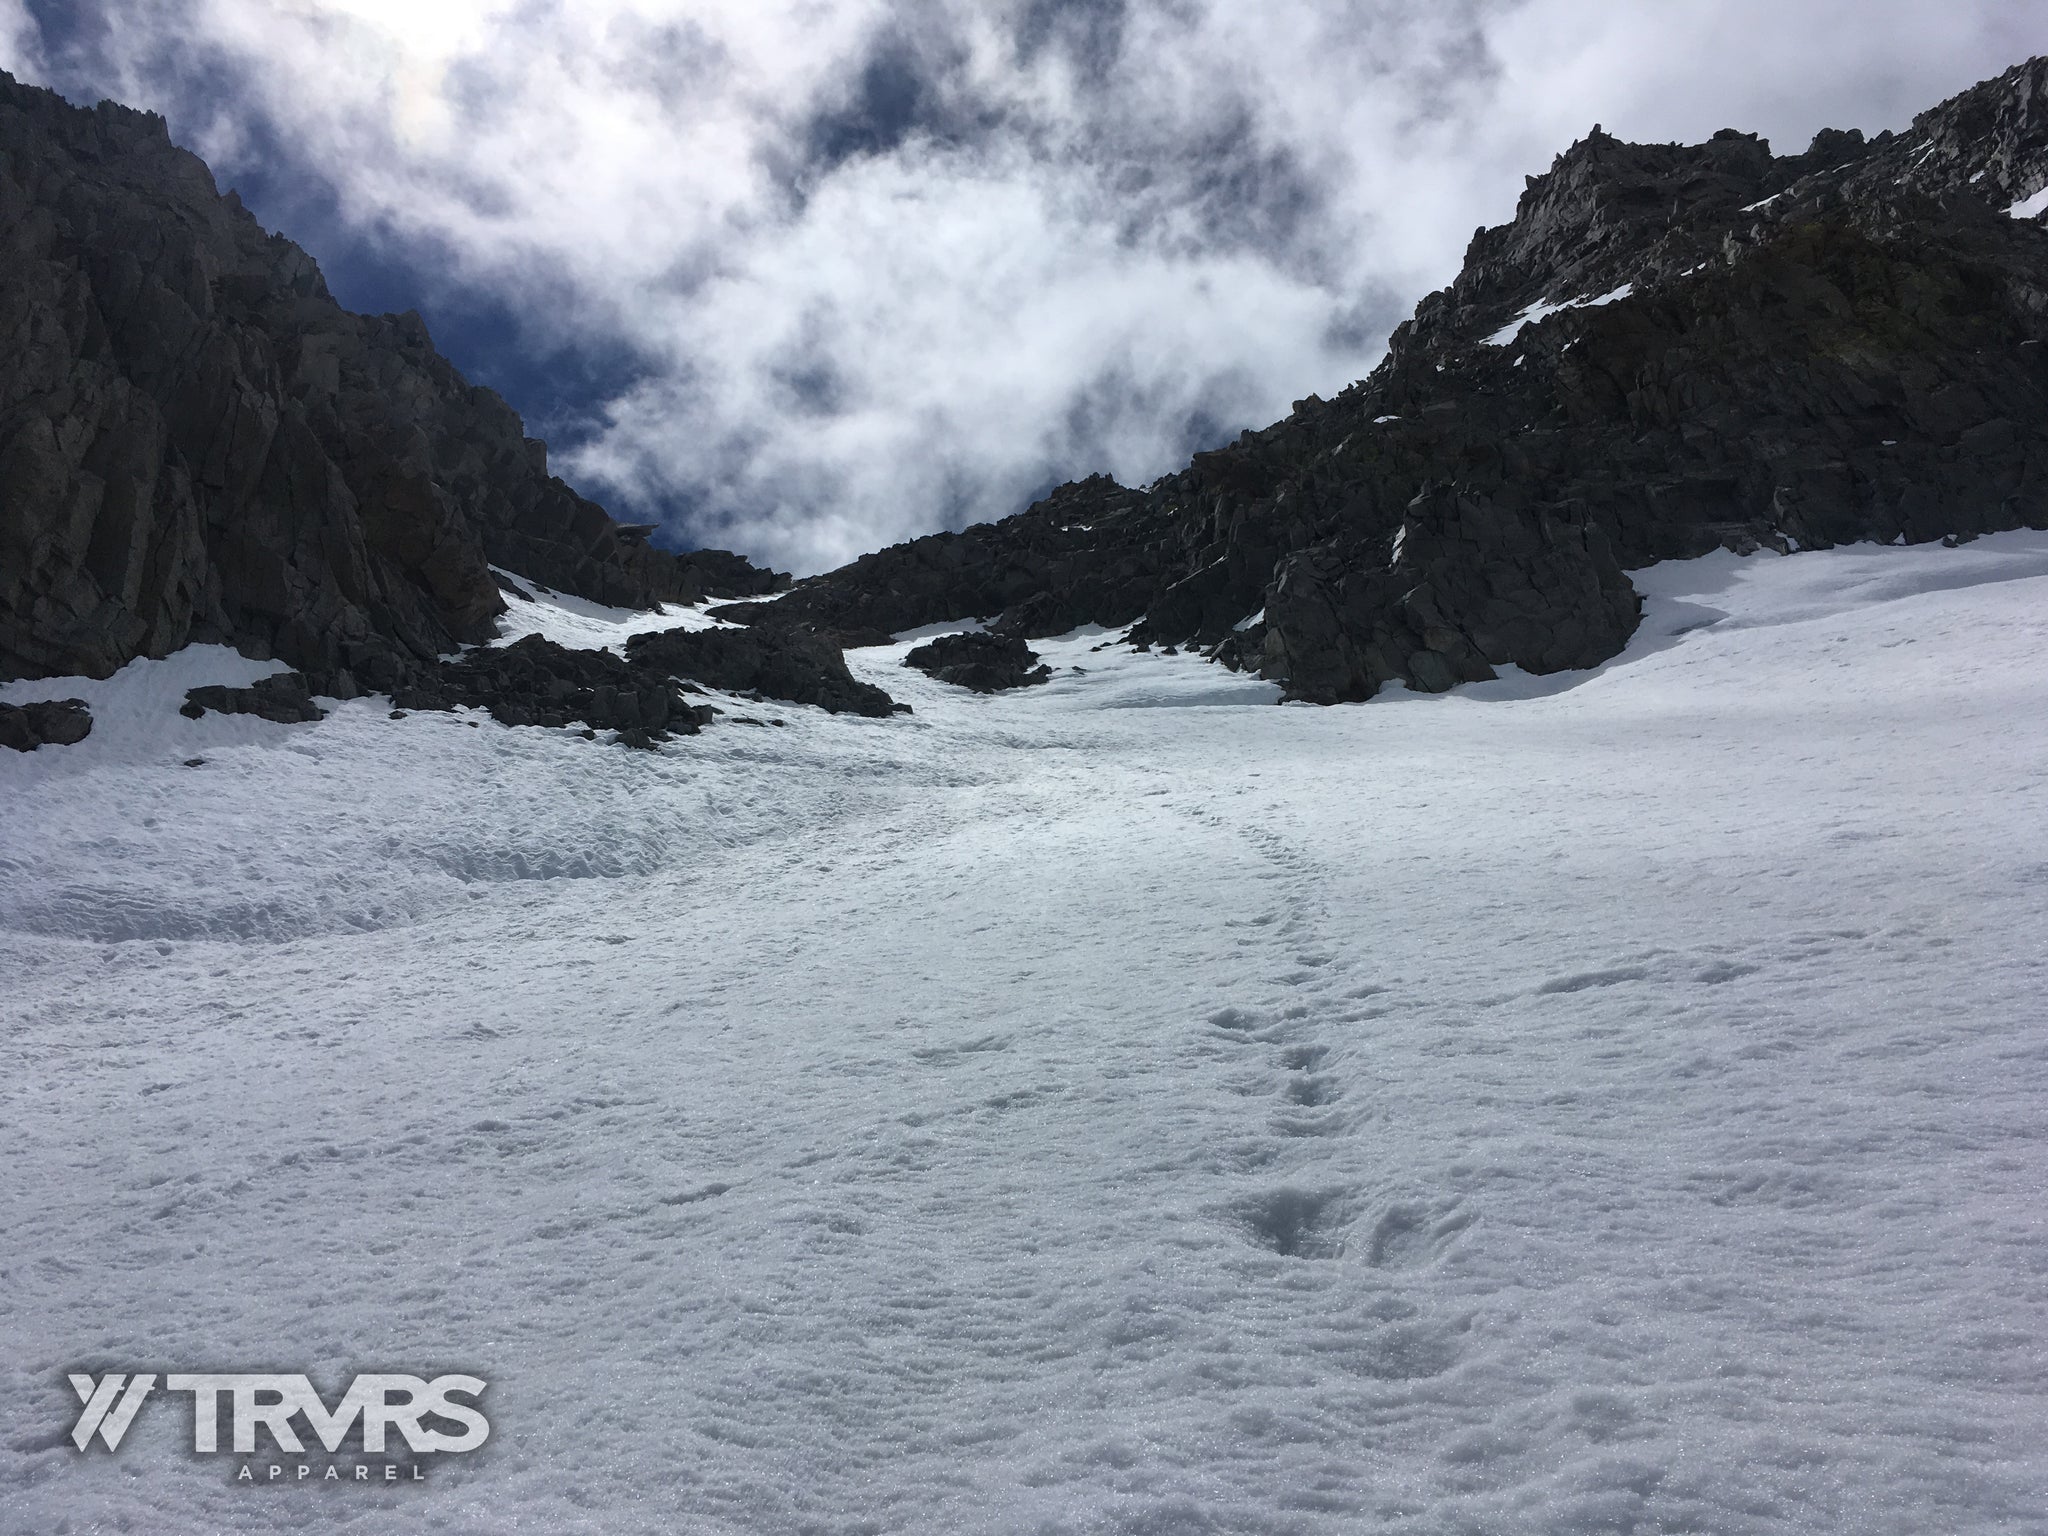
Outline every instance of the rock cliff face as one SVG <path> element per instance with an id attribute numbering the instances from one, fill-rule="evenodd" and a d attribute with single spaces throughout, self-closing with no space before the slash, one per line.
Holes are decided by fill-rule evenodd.
<path id="1" fill-rule="evenodd" d="M 651 547 L 547 472 L 545 449 L 494 392 L 470 386 L 434 349 L 417 315 L 362 317 L 340 309 L 305 252 L 260 228 L 232 193 L 220 196 L 204 163 L 170 143 L 163 120 L 106 103 L 90 112 L 0 74 L 0 676 L 105 675 L 137 655 L 162 655 L 194 640 L 218 640 L 301 667 L 328 693 L 392 689 L 456 643 L 489 640 L 502 605 L 490 564 L 601 602 L 630 605 L 766 594 L 780 579 L 722 551 L 675 555 Z"/>
<path id="2" fill-rule="evenodd" d="M 1137 640 L 1200 645 L 1219 660 L 1283 681 L 1291 696 L 1327 702 L 1368 697 L 1391 678 L 1434 692 L 1512 663 L 1537 673 L 1595 664 L 1620 650 L 1639 617 L 1627 568 L 1726 546 L 1818 547 L 1862 539 L 1915 542 L 2048 522 L 2048 227 L 2007 211 L 2048 185 L 2048 59 L 2035 59 L 1922 115 L 1905 134 L 1824 133 L 1794 157 L 1731 129 L 1698 146 L 1624 144 L 1596 130 L 1529 183 L 1511 224 L 1476 233 L 1456 283 L 1424 299 L 1371 376 L 1138 491 L 1099 477 L 1066 486 L 1014 518 L 896 545 L 805 583 L 773 605 L 732 605 L 730 616 L 765 625 L 808 625 L 849 639 L 972 616 L 1023 639 L 1084 624 L 1137 625 Z"/>
<path id="3" fill-rule="evenodd" d="M 338 308 L 306 253 L 260 227 L 152 117 L 109 105 L 90 112 L 0 78 L 0 678 L 107 671 L 206 638 L 291 663 L 313 693 L 483 688 L 439 676 L 435 656 L 493 635 L 501 603 L 491 564 L 611 604 L 735 597 L 724 613 L 758 627 L 749 666 L 831 706 L 886 712 L 887 700 L 847 697 L 833 646 L 963 617 L 993 618 L 998 641 L 1056 634 L 1086 622 L 1133 626 L 1137 642 L 1192 645 L 1318 702 L 1366 698 L 1392 678 L 1434 692 L 1511 663 L 1538 673 L 1594 664 L 1618 652 L 1638 621 L 1628 568 L 1716 548 L 1927 540 L 2048 522 L 2048 226 L 2008 211 L 2048 186 L 2048 60 L 2034 59 L 1875 139 L 1829 131 L 1792 157 L 1731 129 L 1698 146 L 1624 144 L 1596 130 L 1529 183 L 1511 224 L 1476 232 L 1457 282 L 1423 301 L 1371 376 L 1140 490 L 1098 477 L 1065 486 L 1019 516 L 874 552 L 764 605 L 784 580 L 723 552 L 663 553 L 546 473 L 545 452 L 497 395 L 465 384 L 412 316 L 360 317 Z M 647 655 L 656 682 L 738 660 Z M 542 689 L 600 696 L 572 667 Z M 576 717 L 611 724 L 618 709 L 593 703 Z"/>

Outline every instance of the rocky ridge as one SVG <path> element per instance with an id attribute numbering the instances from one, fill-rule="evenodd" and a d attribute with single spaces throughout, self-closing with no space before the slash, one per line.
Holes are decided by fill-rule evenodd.
<path id="1" fill-rule="evenodd" d="M 665 552 L 548 473 L 545 449 L 493 391 L 471 386 L 434 348 L 418 315 L 352 315 L 335 303 L 311 257 L 284 238 L 267 234 L 195 156 L 171 144 L 163 119 L 106 103 L 88 112 L 0 73 L 0 549 L 0 679 L 72 674 L 105 676 L 129 660 L 212 639 L 299 669 L 317 692 L 345 697 L 406 687 L 461 644 L 491 641 L 503 606 L 492 565 L 599 602 L 636 607 L 766 594 L 787 581 L 725 551 Z"/>
<path id="2" fill-rule="evenodd" d="M 889 632 L 978 616 L 1022 640 L 1090 623 L 1131 627 L 1136 643 L 1194 644 L 1219 661 L 1282 681 L 1288 696 L 1326 702 L 1367 698 L 1391 679 L 1434 692 L 1512 664 L 1536 673 L 1593 665 L 1619 652 L 1639 620 L 1628 568 L 1719 548 L 1816 548 L 1863 539 L 1917 542 L 2048 523 L 2048 228 L 2007 211 L 2048 185 L 2048 59 L 2035 58 L 1921 115 L 1905 133 L 1822 132 L 1802 154 L 1776 157 L 1759 137 L 1727 129 L 1702 145 L 1633 145 L 1595 130 L 1528 183 L 1511 224 L 1476 232 L 1457 281 L 1423 300 L 1370 376 L 1139 490 L 1099 476 L 1067 485 L 1016 517 L 895 545 L 799 585 L 771 606 L 741 602 L 715 611 L 769 629 L 807 628 L 859 643 Z"/>
<path id="3" fill-rule="evenodd" d="M 876 718 L 911 711 L 882 690 L 853 678 L 840 647 L 823 637 L 803 632 L 758 633 L 742 628 L 679 630 L 634 635 L 623 658 L 609 649 L 568 647 L 534 634 L 507 645 L 481 646 L 422 665 L 391 692 L 394 720 L 416 710 L 482 709 L 502 724 L 559 728 L 583 725 L 586 738 L 608 729 L 625 745 L 646 748 L 680 735 L 695 735 L 725 712 L 718 704 L 694 704 L 684 695 L 716 688 L 755 702 L 774 699 Z M 280 723 L 308 723 L 325 718 L 317 684 L 301 672 L 285 671 L 240 688 L 216 685 L 191 688 L 181 712 L 196 719 L 209 712 L 253 715 Z"/>
<path id="4" fill-rule="evenodd" d="M 0 364 L 0 678 L 109 671 L 208 638 L 294 668 L 249 689 L 195 689 L 187 707 L 317 720 L 317 697 L 390 692 L 402 708 L 484 707 L 506 722 L 609 728 L 636 745 L 701 728 L 717 711 L 683 697 L 701 685 L 882 717 L 902 707 L 848 673 L 839 646 L 878 643 L 901 630 L 981 616 L 992 633 L 934 641 L 911 659 L 936 677 L 990 690 L 1043 680 L 1025 641 L 1091 623 L 1123 627 L 1136 645 L 1189 646 L 1319 703 L 1369 697 L 1390 679 L 1433 692 L 1513 664 L 1538 673 L 1597 664 L 1622 648 L 1639 617 L 1627 569 L 1713 549 L 1949 538 L 2048 521 L 2048 228 L 2007 211 L 2048 186 L 2048 61 L 2034 59 L 1922 115 L 1905 134 L 1824 133 L 1793 157 L 1731 129 L 1698 146 L 1623 144 L 1597 129 L 1527 184 L 1512 223 L 1476 232 L 1457 281 L 1422 301 L 1371 376 L 1138 490 L 1099 476 L 1064 486 L 1018 516 L 881 550 L 796 587 L 732 554 L 662 552 L 547 473 L 545 451 L 498 396 L 470 386 L 433 348 L 417 316 L 358 317 L 339 308 L 304 251 L 262 229 L 154 117 L 107 104 L 89 113 L 0 75 Z M 636 636 L 625 659 L 532 641 L 453 654 L 495 638 L 505 572 L 625 607 L 734 597 L 718 614 L 749 627 Z"/>

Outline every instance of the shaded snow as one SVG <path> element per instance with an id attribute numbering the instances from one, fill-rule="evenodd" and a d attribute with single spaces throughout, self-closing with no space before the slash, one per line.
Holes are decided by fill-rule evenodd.
<path id="1" fill-rule="evenodd" d="M 978 618 L 962 618 L 955 620 L 932 623 L 896 633 L 892 638 L 897 642 L 919 643 L 948 634 L 986 632 L 986 622 Z"/>
<path id="2" fill-rule="evenodd" d="M 651 754 L 357 700 L 314 727 L 174 716 L 182 686 L 269 670 L 216 652 L 139 665 L 104 683 L 8 684 L 6 698 L 86 694 L 105 711 L 86 744 L 0 758 L 1 1145 L 0 1529 L 692 1532 L 2021 1531 L 2043 1510 L 2043 941 L 2048 929 L 2048 534 L 2011 534 L 1967 545 L 1710 559 L 1638 572 L 1648 618 L 1626 655 L 1600 669 L 1338 708 L 1272 707 L 1273 687 L 1182 657 L 1097 649 L 1100 633 L 1040 642 L 1054 680 L 1009 696 L 964 695 L 898 665 L 908 642 L 849 657 L 918 713 L 878 722 L 778 706 L 783 730 L 724 726 Z M 467 1368 L 489 1379 L 490 1446 L 436 1465 L 425 1488 L 236 1489 L 231 1458 L 193 1459 L 184 1411 L 148 1406 L 118 1456 L 74 1454 L 66 1370 Z"/>

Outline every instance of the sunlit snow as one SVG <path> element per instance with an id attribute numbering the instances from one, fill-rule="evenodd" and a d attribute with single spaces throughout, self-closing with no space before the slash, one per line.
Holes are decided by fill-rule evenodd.
<path id="1" fill-rule="evenodd" d="M 2048 534 L 1965 545 L 1712 558 L 1638 573 L 1649 616 L 1627 654 L 1601 669 L 1336 708 L 1274 707 L 1271 684 L 1087 634 L 1041 643 L 1054 681 L 1007 696 L 970 696 L 898 666 L 909 642 L 849 657 L 917 713 L 876 721 L 774 705 L 781 730 L 726 724 L 653 753 L 361 699 L 310 727 L 174 713 L 185 686 L 268 670 L 213 650 L 4 694 L 91 699 L 97 728 L 81 746 L 0 756 L 0 1231 L 0 1530 L 530 1532 L 1989 1532 L 2033 1529 L 2045 1508 L 2042 1092 L 2048 1088 Z M 356 1370 L 466 1370 L 489 1380 L 490 1445 L 437 1463 L 424 1487 L 236 1487 L 232 1457 L 193 1457 L 188 1413 L 145 1411 L 117 1455 L 74 1453 L 67 1371 L 262 1368 L 340 1380 Z M 554 633 L 629 622 L 563 606 Z"/>
<path id="2" fill-rule="evenodd" d="M 535 633 L 569 648 L 608 649 L 625 655 L 627 641 L 633 634 L 675 628 L 702 629 L 719 625 L 698 607 L 667 605 L 644 611 L 614 607 L 551 590 L 520 577 L 500 572 L 515 589 L 502 592 L 507 612 L 499 618 L 500 640 L 507 643 Z"/>
<path id="3" fill-rule="evenodd" d="M 1505 345 L 1515 339 L 1523 328 L 1566 310 L 1578 308 L 1599 307 L 1627 297 L 1632 293 L 1632 283 L 1624 283 L 1617 288 L 1596 297 L 1555 302 L 1543 301 L 1530 306 L 1519 313 L 1505 325 L 1487 337 L 1483 344 L 1491 346 Z"/>
<path id="4" fill-rule="evenodd" d="M 2044 187 L 2035 193 L 2012 204 L 2007 211 L 2010 217 L 2028 219 L 2035 218 L 2048 210 L 2048 187 Z"/>

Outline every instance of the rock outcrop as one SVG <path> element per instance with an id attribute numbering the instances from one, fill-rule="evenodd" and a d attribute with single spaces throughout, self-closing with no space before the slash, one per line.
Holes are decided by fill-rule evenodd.
<path id="1" fill-rule="evenodd" d="M 700 632 L 673 631 L 634 636 L 626 658 L 605 649 L 569 648 L 537 635 L 421 663 L 392 693 L 395 718 L 412 711 L 447 711 L 462 707 L 483 709 L 502 724 L 614 731 L 629 746 L 650 747 L 679 735 L 695 735 L 721 712 L 716 706 L 691 703 L 684 694 L 710 688 L 874 717 L 908 711 L 879 688 L 854 680 L 837 645 L 816 634 L 724 629 Z M 282 672 L 240 688 L 211 685 L 190 689 L 181 712 L 194 719 L 209 711 L 252 715 L 282 723 L 312 722 L 326 717 L 304 673 Z"/>
<path id="2" fill-rule="evenodd" d="M 1197 645 L 1220 661 L 1282 681 L 1289 696 L 1327 702 L 1368 697 L 1390 679 L 1435 692 L 1510 663 L 1538 673 L 1594 664 L 1618 652 L 1639 619 L 1628 568 L 1723 547 L 1813 548 L 1857 540 L 1917 542 L 2048 523 L 2048 228 L 2007 211 L 2048 184 L 2048 59 L 2033 59 L 1923 115 L 1903 134 L 1824 133 L 1792 157 L 1731 129 L 1698 146 L 1623 144 L 1597 129 L 1529 182 L 1512 223 L 1475 234 L 1456 283 L 1424 299 L 1371 376 L 1138 491 L 1098 477 L 1068 485 L 1014 518 L 892 546 L 799 586 L 772 604 L 739 603 L 718 611 L 756 626 L 805 626 L 851 639 L 978 616 L 1019 639 L 1058 634 L 1086 622 L 1135 627 L 1137 641 Z"/>
<path id="3" fill-rule="evenodd" d="M 84 700 L 72 699 L 35 701 L 21 706 L 0 704 L 0 746 L 23 752 L 33 751 L 43 745 L 71 745 L 85 739 L 92 731 L 92 718 Z"/>
<path id="4" fill-rule="evenodd" d="M 2034 59 L 1922 115 L 1905 134 L 1822 133 L 1797 156 L 1730 129 L 1696 146 L 1623 144 L 1597 129 L 1529 183 L 1511 223 L 1475 233 L 1457 281 L 1423 300 L 1369 377 L 1138 491 L 1099 476 L 1064 486 L 1018 516 L 888 548 L 795 587 L 729 553 L 664 553 L 547 473 L 544 449 L 494 393 L 471 387 L 434 350 L 417 316 L 357 317 L 338 308 L 306 253 L 263 230 L 153 118 L 106 104 L 88 113 L 0 76 L 0 566 L 0 677 L 109 672 L 129 658 L 216 639 L 296 672 L 193 704 L 310 719 L 313 696 L 386 692 L 628 732 L 689 731 L 701 720 L 674 680 L 879 716 L 901 707 L 850 675 L 838 648 L 937 623 L 988 619 L 1006 659 L 928 654 L 937 675 L 1032 681 L 1008 648 L 1087 623 L 1130 627 L 1135 643 L 1190 646 L 1320 703 L 1369 697 L 1391 679 L 1434 692 L 1512 664 L 1537 673 L 1592 665 L 1618 652 L 1639 619 L 1628 569 L 1711 550 L 1953 538 L 2048 521 L 2048 226 L 2007 212 L 2048 185 L 2048 60 Z M 636 636 L 625 660 L 575 661 L 539 642 L 440 659 L 493 635 L 503 603 L 493 565 L 608 604 L 736 598 L 719 612 L 750 628 Z"/>
<path id="5" fill-rule="evenodd" d="M 545 449 L 494 392 L 470 386 L 434 348 L 418 315 L 357 316 L 339 308 L 307 253 L 260 228 L 232 193 L 221 196 L 203 162 L 170 142 L 162 119 L 106 103 L 90 112 L 0 76 L 0 678 L 110 672 L 135 656 L 160 656 L 196 640 L 224 641 L 257 658 L 277 657 L 340 696 L 396 688 L 457 643 L 491 640 L 502 605 L 491 564 L 599 602 L 626 605 L 763 595 L 782 580 L 727 552 L 666 553 L 548 474 Z"/>
<path id="6" fill-rule="evenodd" d="M 1050 679 L 1050 668 L 1039 664 L 1039 657 L 1020 637 L 977 632 L 963 632 L 941 636 L 908 652 L 903 665 L 923 671 L 937 680 L 977 692 L 990 693 L 1045 683 Z"/>
<path id="7" fill-rule="evenodd" d="M 854 679 L 838 644 L 827 637 L 798 630 L 765 630 L 717 628 L 691 631 L 678 629 L 637 634 L 628 639 L 628 657 L 635 668 L 658 675 L 687 679 L 710 688 L 816 706 L 830 712 L 882 718 L 909 708 L 895 703 L 883 689 Z"/>
<path id="8" fill-rule="evenodd" d="M 314 702 L 308 680 L 301 672 L 285 671 L 265 677 L 248 686 L 205 685 L 189 689 L 179 713 L 196 720 L 208 712 L 249 715 L 279 723 L 311 723 L 326 718 L 326 710 Z"/>
<path id="9" fill-rule="evenodd" d="M 691 704 L 670 677 L 635 667 L 607 649 L 568 649 L 538 636 L 528 636 L 510 645 L 475 649 L 458 658 L 443 661 L 392 696 L 399 710 L 446 710 L 463 705 L 482 708 L 503 724 L 560 727 L 580 722 L 592 729 L 614 729 L 628 745 L 649 746 L 675 735 L 694 735 L 712 718 L 711 711 Z"/>

